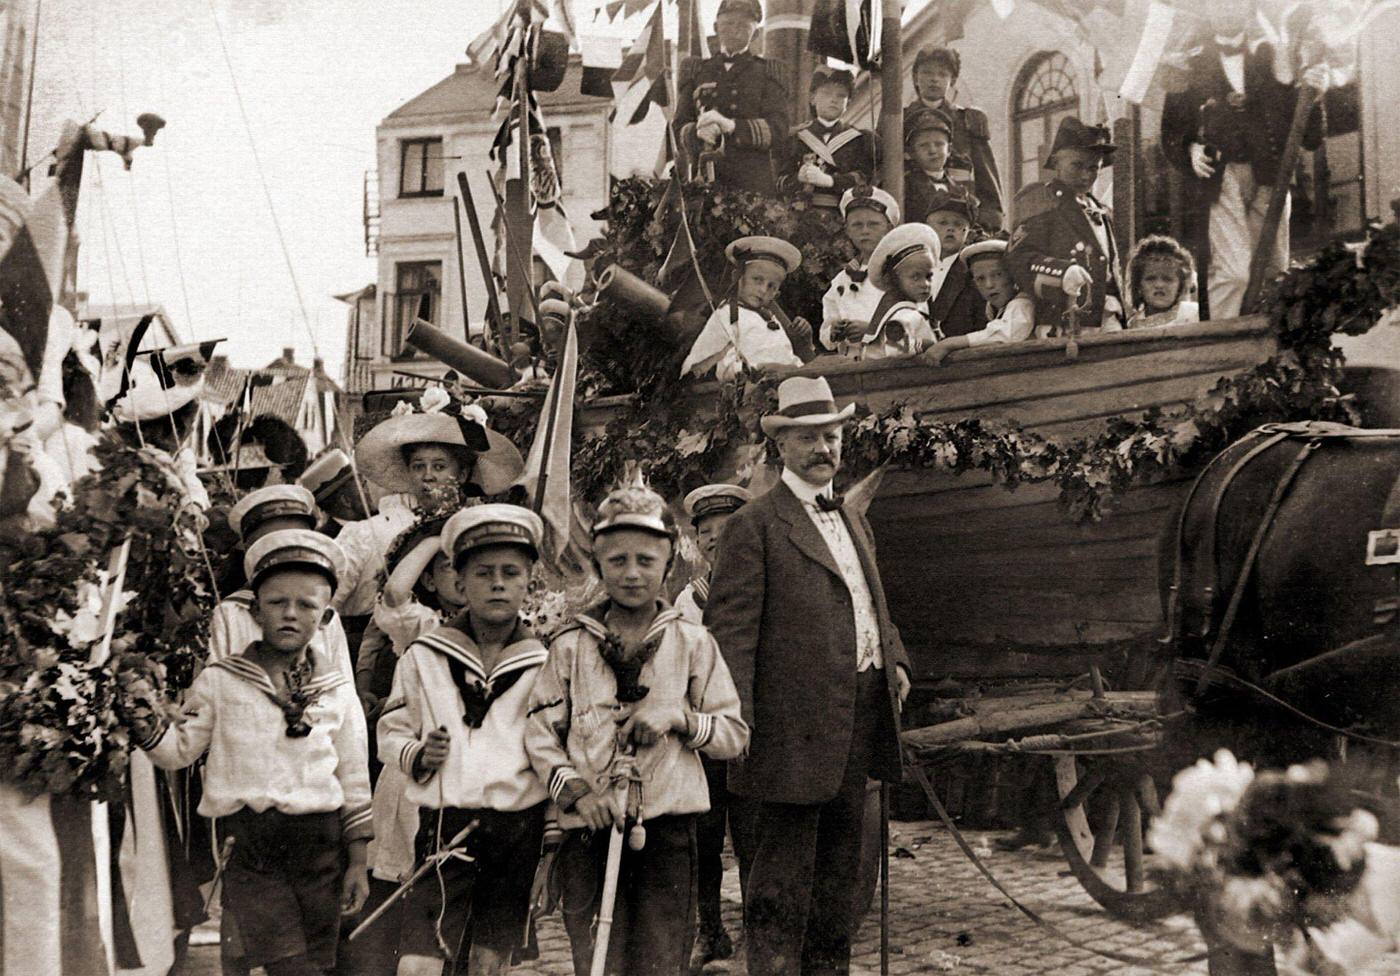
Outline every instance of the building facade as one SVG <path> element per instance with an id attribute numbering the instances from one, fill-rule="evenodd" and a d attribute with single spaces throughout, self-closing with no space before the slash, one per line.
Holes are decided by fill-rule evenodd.
<path id="1" fill-rule="evenodd" d="M 1136 36 L 1122 37 L 1122 50 L 1096 52 L 1081 25 L 1040 2 L 1007 3 L 1009 14 L 1002 18 L 994 4 L 953 1 L 927 4 L 904 23 L 903 105 L 914 97 L 912 70 L 916 51 L 945 43 L 960 53 L 963 68 L 955 90 L 956 101 L 986 112 L 1007 204 L 1021 187 L 1040 178 L 1056 125 L 1067 115 L 1112 126 L 1120 150 L 1100 185 L 1101 196 L 1114 202 L 1121 238 L 1129 241 L 1149 232 L 1178 233 L 1180 181 L 1159 150 L 1160 98 L 1139 107 L 1119 98 L 1115 85 L 1135 50 Z M 1302 157 L 1295 175 L 1292 234 L 1295 253 L 1305 253 L 1336 234 L 1360 235 L 1367 220 L 1385 218 L 1400 186 L 1400 73 L 1388 69 L 1400 55 L 1400 7 L 1383 8 L 1361 36 L 1355 83 L 1333 90 L 1328 99 L 1329 135 L 1322 149 Z M 880 86 L 864 73 L 847 117 L 853 124 L 871 127 L 879 112 Z M 1125 23 L 1140 24 L 1150 0 L 1123 0 L 1122 11 Z M 1114 187 L 1114 169 L 1126 174 L 1128 164 L 1133 170 Z"/>
<path id="2" fill-rule="evenodd" d="M 455 213 L 459 172 L 466 175 L 489 257 L 496 254 L 492 226 L 495 204 L 488 174 L 495 168 L 488 155 L 498 127 L 492 116 L 498 86 L 489 66 L 458 65 L 452 74 L 388 115 L 377 128 L 377 192 L 373 207 L 366 207 L 367 242 L 372 235 L 378 263 L 378 280 L 370 288 L 339 297 L 350 306 L 346 377 L 347 394 L 421 383 L 409 374 L 440 376 L 445 366 L 405 345 L 404 338 L 416 315 L 454 337 L 480 337 L 486 321 L 487 295 L 466 212 Z M 580 247 L 599 227 L 588 215 L 605 205 L 609 190 L 610 101 L 580 94 L 581 66 L 575 56 L 558 91 L 540 94 L 540 102 L 563 188 L 563 200 Z M 456 225 L 459 219 L 462 239 L 459 253 Z"/>
<path id="3" fill-rule="evenodd" d="M 0 0 L 0 174 L 13 178 L 21 169 L 27 97 L 32 69 L 34 14 L 34 0 Z"/>

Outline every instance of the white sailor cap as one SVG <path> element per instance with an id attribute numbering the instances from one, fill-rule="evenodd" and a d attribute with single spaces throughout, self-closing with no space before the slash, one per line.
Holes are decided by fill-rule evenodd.
<path id="1" fill-rule="evenodd" d="M 707 516 L 730 513 L 737 510 L 752 499 L 752 493 L 743 487 L 726 483 L 716 483 L 700 486 L 686 495 L 683 502 L 684 509 L 694 525 Z"/>
<path id="2" fill-rule="evenodd" d="M 251 587 L 255 590 L 260 580 L 273 570 L 292 566 L 319 571 L 327 577 L 333 590 L 346 572 L 347 562 L 342 548 L 336 541 L 321 533 L 308 529 L 285 529 L 268 533 L 250 546 L 244 558 L 244 570 Z"/>
<path id="3" fill-rule="evenodd" d="M 318 502 L 328 498 L 353 479 L 354 474 L 350 459 L 345 451 L 337 448 L 327 451 L 314 461 L 297 479 L 297 483 L 310 491 Z"/>
<path id="4" fill-rule="evenodd" d="M 257 489 L 246 494 L 230 508 L 227 518 L 230 528 L 242 538 L 246 538 L 257 526 L 273 518 L 290 517 L 301 517 L 307 520 L 309 529 L 316 521 L 316 501 L 311 491 L 298 484 L 278 484 Z"/>
<path id="5" fill-rule="evenodd" d="M 726 259 L 741 269 L 751 261 L 767 261 L 783 268 L 786 274 L 792 274 L 802 265 L 802 255 L 799 249 L 787 241 L 772 236 L 752 235 L 735 239 L 725 249 Z"/>
<path id="6" fill-rule="evenodd" d="M 881 188 L 869 185 L 863 185 L 850 188 L 842 196 L 838 205 L 843 219 L 851 209 L 868 209 L 883 214 L 890 222 L 891 226 L 899 225 L 901 221 L 901 211 L 899 205 L 891 194 Z"/>
<path id="7" fill-rule="evenodd" d="M 494 545 L 518 545 L 530 551 L 532 558 L 538 558 L 544 530 L 543 522 L 538 514 L 521 506 L 501 503 L 488 503 L 467 508 L 450 517 L 444 525 L 440 537 L 441 549 L 450 556 L 455 566 L 472 550 Z"/>
<path id="8" fill-rule="evenodd" d="M 970 266 L 973 260 L 980 257 L 992 257 L 1003 258 L 1008 249 L 1007 241 L 991 238 L 963 247 L 959 253 L 959 257 L 966 265 Z"/>
<path id="9" fill-rule="evenodd" d="M 869 265 L 869 281 L 874 287 L 887 292 L 894 289 L 893 275 L 896 268 L 904 261 L 917 254 L 926 253 L 936 266 L 941 256 L 941 238 L 929 225 L 922 223 L 907 223 L 895 227 L 884 236 L 874 250 Z"/>

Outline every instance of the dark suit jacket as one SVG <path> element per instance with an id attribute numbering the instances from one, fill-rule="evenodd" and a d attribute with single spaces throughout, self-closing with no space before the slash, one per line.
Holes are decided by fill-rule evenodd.
<path id="1" fill-rule="evenodd" d="M 854 186 L 874 184 L 876 163 L 875 142 L 870 133 L 839 121 L 827 131 L 813 120 L 796 127 L 784 141 L 780 158 L 778 187 L 781 192 L 797 192 L 805 186 L 797 180 L 797 173 L 807 156 L 815 156 L 821 168 L 833 177 L 834 185 L 830 188 L 813 187 L 812 202 L 819 206 L 837 207 L 842 195 Z M 820 151 L 810 143 L 809 138 L 822 147 Z"/>
<path id="2" fill-rule="evenodd" d="M 735 131 L 723 138 L 723 154 L 715 164 L 715 183 L 729 188 L 773 194 L 776 187 L 774 154 L 789 131 L 788 96 L 781 64 L 744 52 L 727 69 L 723 58 L 717 54 L 707 59 L 687 58 L 681 65 L 674 125 L 683 145 L 690 141 L 682 131 L 706 109 L 715 109 L 736 122 Z"/>
<path id="3" fill-rule="evenodd" d="M 1184 91 L 1168 93 L 1164 102 L 1160 143 L 1168 160 L 1184 174 L 1183 236 L 1196 261 L 1200 294 L 1205 302 L 1208 296 L 1207 279 L 1211 259 L 1208 236 L 1208 217 L 1211 204 L 1219 197 L 1225 166 L 1217 164 L 1215 174 L 1206 181 L 1196 176 L 1191 166 L 1189 146 L 1198 141 L 1221 151 L 1223 161 L 1250 162 L 1257 185 L 1266 187 L 1274 184 L 1299 93 L 1296 86 L 1280 84 L 1273 75 L 1273 49 L 1268 43 L 1245 55 L 1245 89 L 1243 103 L 1231 106 L 1232 89 L 1222 67 L 1218 45 L 1211 39 L 1188 62 L 1187 86 Z M 1303 148 L 1311 152 L 1320 145 L 1327 125 L 1322 101 L 1311 112 L 1303 137 Z"/>
<path id="4" fill-rule="evenodd" d="M 743 716 L 752 731 L 748 757 L 729 766 L 729 789 L 737 794 L 769 802 L 815 804 L 833 799 L 843 778 L 853 727 L 856 686 L 856 636 L 849 592 L 821 534 L 793 492 L 782 482 L 735 513 L 724 527 L 704 621 L 716 638 L 739 692 Z M 867 520 L 848 509 L 844 514 L 861 561 L 877 613 L 893 731 L 899 727 L 895 666 L 908 667 L 908 659 L 887 608 Z M 875 776 L 886 781 L 898 781 L 902 773 L 898 742 L 893 734 L 877 748 Z"/>
<path id="5" fill-rule="evenodd" d="M 992 232 L 1000 230 L 1005 222 L 1005 210 L 998 168 L 990 142 L 990 131 L 987 116 L 978 108 L 959 106 L 947 101 L 943 107 L 953 122 L 952 150 L 969 160 L 974 174 L 973 189 L 980 202 L 978 223 Z M 903 109 L 906 123 L 912 118 L 914 112 L 924 105 L 917 97 Z"/>
<path id="6" fill-rule="evenodd" d="M 1062 290 L 1063 275 L 1070 265 L 1077 264 L 1089 271 L 1092 277 L 1091 304 L 1081 324 L 1086 327 L 1098 327 L 1101 323 L 1106 295 L 1115 295 L 1122 302 L 1119 262 L 1111 212 L 1104 215 L 1110 251 L 1104 254 L 1091 224 L 1072 191 L 1058 179 L 1030 184 L 1018 193 L 1013 206 L 1016 224 L 1007 253 L 1007 264 L 1020 289 L 1035 299 L 1037 325 L 1061 326 L 1067 298 Z"/>
<path id="7" fill-rule="evenodd" d="M 960 257 L 950 269 L 933 301 L 930 320 L 949 338 L 978 331 L 987 325 L 986 303 L 972 281 L 969 267 Z"/>

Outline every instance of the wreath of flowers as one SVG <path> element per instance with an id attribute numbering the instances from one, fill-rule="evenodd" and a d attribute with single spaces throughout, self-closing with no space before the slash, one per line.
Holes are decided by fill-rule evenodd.
<path id="1" fill-rule="evenodd" d="M 201 535 L 206 525 L 203 513 L 188 504 L 181 475 L 169 455 L 154 449 L 128 447 L 115 432 L 107 431 L 94 449 L 99 469 L 68 486 L 69 503 L 59 508 L 53 528 L 17 537 L 0 600 L 0 760 L 4 778 L 28 792 L 64 794 L 83 799 L 120 798 L 132 740 L 128 727 L 147 727 L 168 708 L 161 691 L 151 691 L 150 674 L 171 693 L 192 683 L 202 656 L 215 597 Z M 121 593 L 114 594 L 106 569 L 110 555 L 126 542 L 129 546 Z M 110 593 L 115 622 L 106 658 L 100 651 L 105 632 L 104 604 Z"/>
<path id="2" fill-rule="evenodd" d="M 1053 483 L 1073 520 L 1098 520 L 1111 510 L 1115 497 L 1130 487 L 1198 469 L 1214 453 L 1259 424 L 1305 420 L 1359 421 L 1354 404 L 1338 390 L 1343 359 L 1332 347 L 1333 334 L 1362 335 L 1400 301 L 1400 230 L 1395 223 L 1370 226 L 1363 242 L 1328 244 L 1306 265 L 1294 267 L 1272 284 L 1263 309 L 1282 347 L 1277 355 L 1252 369 L 1221 379 L 1206 396 L 1177 408 L 1111 419 L 1097 435 L 1068 442 L 1052 441 L 1014 424 L 985 422 L 973 416 L 953 421 L 922 419 L 910 406 L 897 404 L 880 414 L 862 410 L 848 432 L 843 469 L 854 480 L 880 465 L 986 471 L 1008 490 L 1024 483 Z M 757 420 L 772 404 L 772 384 L 764 380 L 735 389 L 702 425 L 685 415 L 675 361 L 677 353 L 639 313 L 603 300 L 586 315 L 597 337 L 584 359 L 591 391 L 635 393 L 601 433 L 580 437 L 575 445 L 572 475 L 584 498 L 598 499 L 631 466 L 641 466 L 650 483 L 669 497 L 717 478 L 737 447 L 746 449 L 739 477 L 766 452 Z M 792 313 L 820 317 L 820 294 L 847 256 L 845 239 L 828 214 L 802 209 L 799 202 L 687 186 L 683 194 L 701 265 L 711 283 L 722 279 L 724 244 L 741 234 L 770 233 L 793 242 L 803 252 L 803 267 L 788 278 L 778 301 Z M 608 207 L 593 216 L 608 222 L 599 266 L 614 262 L 654 282 L 679 225 L 678 207 L 660 207 L 666 185 L 628 179 L 618 184 Z M 527 435 L 532 425 L 521 423 L 516 431 Z"/>

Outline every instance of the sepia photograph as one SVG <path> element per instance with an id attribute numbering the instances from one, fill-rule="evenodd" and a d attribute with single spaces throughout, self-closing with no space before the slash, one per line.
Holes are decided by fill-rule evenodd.
<path id="1" fill-rule="evenodd" d="M 0 976 L 1400 976 L 1400 0 L 0 0 Z"/>

